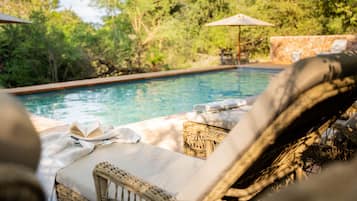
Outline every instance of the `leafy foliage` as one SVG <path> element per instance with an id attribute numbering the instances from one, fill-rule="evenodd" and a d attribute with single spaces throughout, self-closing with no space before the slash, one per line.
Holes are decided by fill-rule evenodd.
<path id="1" fill-rule="evenodd" d="M 59 0 L 0 0 L 0 12 L 32 20 L 33 23 L 28 25 L 0 25 L 0 80 L 3 86 L 12 87 L 79 79 L 101 76 L 109 76 L 140 72 L 157 71 L 190 66 L 194 62 L 207 57 L 202 55 L 218 55 L 221 48 L 227 48 L 236 49 L 237 29 L 232 27 L 205 27 L 206 23 L 236 14 L 241 13 L 273 23 L 275 27 L 242 27 L 241 38 L 243 49 L 247 50 L 254 56 L 268 55 L 269 49 L 268 36 L 279 35 L 304 35 L 357 33 L 357 0 L 327 0 L 321 1 L 297 0 L 192 0 L 92 0 L 92 5 L 105 9 L 106 13 L 100 26 L 84 22 L 71 10 L 59 10 Z"/>
<path id="2" fill-rule="evenodd" d="M 89 59 L 85 55 L 82 49 L 79 48 L 66 37 L 66 34 L 55 26 L 50 24 L 48 18 L 41 12 L 33 12 L 31 16 L 32 24 L 19 26 L 17 25 L 10 25 L 4 26 L 0 36 L 0 47 L 1 63 L 3 66 L 0 76 L 4 86 L 11 87 L 37 84 L 70 80 L 79 79 L 90 76 Z"/>

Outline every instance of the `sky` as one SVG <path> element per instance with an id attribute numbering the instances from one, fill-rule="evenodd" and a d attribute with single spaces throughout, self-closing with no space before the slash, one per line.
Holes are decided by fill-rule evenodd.
<path id="1" fill-rule="evenodd" d="M 102 23 L 101 16 L 103 16 L 105 12 L 102 10 L 89 6 L 91 0 L 60 0 L 60 9 L 62 9 L 64 8 L 73 10 L 77 15 L 83 19 L 83 21 L 87 22 L 96 23 Z"/>

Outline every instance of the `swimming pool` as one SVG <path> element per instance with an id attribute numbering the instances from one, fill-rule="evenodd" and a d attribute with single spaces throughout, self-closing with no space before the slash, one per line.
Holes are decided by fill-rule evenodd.
<path id="1" fill-rule="evenodd" d="M 77 88 L 51 92 L 19 96 L 18 97 L 25 106 L 29 112 L 37 115 L 70 123 L 74 121 L 92 121 L 97 120 L 103 123 L 115 125 L 116 126 L 148 119 L 156 117 L 190 111 L 195 104 L 217 101 L 229 98 L 242 98 L 261 93 L 266 87 L 272 76 L 281 71 L 278 69 L 270 69 L 238 68 L 238 69 L 177 76 L 136 81 L 125 83 L 118 83 Z"/>

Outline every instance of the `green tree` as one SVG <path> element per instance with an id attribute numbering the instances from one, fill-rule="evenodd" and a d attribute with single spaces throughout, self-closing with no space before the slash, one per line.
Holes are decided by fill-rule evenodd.
<path id="1" fill-rule="evenodd" d="M 4 86 L 11 87 L 87 78 L 93 76 L 127 74 L 127 73 L 163 70 L 180 67 L 190 67 L 194 62 L 219 55 L 221 48 L 236 48 L 237 36 L 237 29 L 230 27 L 205 27 L 206 23 L 239 13 L 246 14 L 273 23 L 274 27 L 265 28 L 261 27 L 241 27 L 242 47 L 246 49 L 254 56 L 268 55 L 269 49 L 269 37 L 280 35 L 310 35 L 356 33 L 357 29 L 357 0 L 326 0 L 322 1 L 300 0 L 270 0 L 177 0 L 92 0 L 93 5 L 106 9 L 106 14 L 103 18 L 103 25 L 99 26 L 84 22 L 71 10 L 58 11 L 59 0 L 1 0 L 0 5 L 0 12 L 9 14 L 33 21 L 31 25 L 8 25 L 0 27 L 0 79 Z M 102 73 L 94 72 L 92 65 L 107 65 L 108 72 Z"/>
<path id="2" fill-rule="evenodd" d="M 119 55 L 121 51 L 126 55 L 130 54 L 128 59 L 126 59 L 129 65 L 133 65 L 138 67 L 151 66 L 161 62 L 159 62 L 163 56 L 155 56 L 163 43 L 165 39 L 164 35 L 165 29 L 170 21 L 175 3 L 174 1 L 137 0 L 129 0 L 127 1 L 116 1 L 116 3 L 112 3 L 112 1 L 97 1 L 98 5 L 105 8 L 110 11 L 111 15 L 118 13 L 114 16 L 108 17 L 104 26 L 104 29 L 111 27 L 113 42 L 114 42 L 113 46 Z"/>
<path id="3" fill-rule="evenodd" d="M 328 1 L 317 1 L 316 4 L 317 9 L 316 12 L 319 16 L 320 21 L 323 27 L 323 33 L 326 34 L 356 33 L 357 29 L 357 0 L 330 0 Z"/>
<path id="4" fill-rule="evenodd" d="M 88 59 L 81 49 L 74 46 L 71 41 L 67 41 L 64 32 L 52 25 L 48 24 L 49 19 L 44 12 L 38 11 L 33 13 L 31 17 L 32 24 L 26 25 L 10 25 L 2 26 L 3 30 L 0 34 L 0 50 L 2 70 L 0 78 L 4 86 L 10 87 L 21 86 L 45 83 L 78 79 L 82 79 L 86 77 L 90 77 L 92 72 Z"/>

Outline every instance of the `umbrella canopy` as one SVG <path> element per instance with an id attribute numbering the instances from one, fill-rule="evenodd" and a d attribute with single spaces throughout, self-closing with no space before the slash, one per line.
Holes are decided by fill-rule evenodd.
<path id="1" fill-rule="evenodd" d="M 227 18 L 206 24 L 206 26 L 274 26 L 273 24 L 259 20 L 255 18 L 242 14 L 238 14 Z"/>
<path id="2" fill-rule="evenodd" d="M 32 23 L 29 21 L 25 20 L 11 16 L 3 14 L 0 13 L 0 23 Z"/>
<path id="3" fill-rule="evenodd" d="M 255 18 L 242 14 L 239 14 L 226 18 L 213 22 L 207 24 L 204 26 L 238 26 L 238 39 L 237 52 L 238 64 L 240 64 L 240 26 L 274 26 L 273 24 L 259 20 Z"/>

